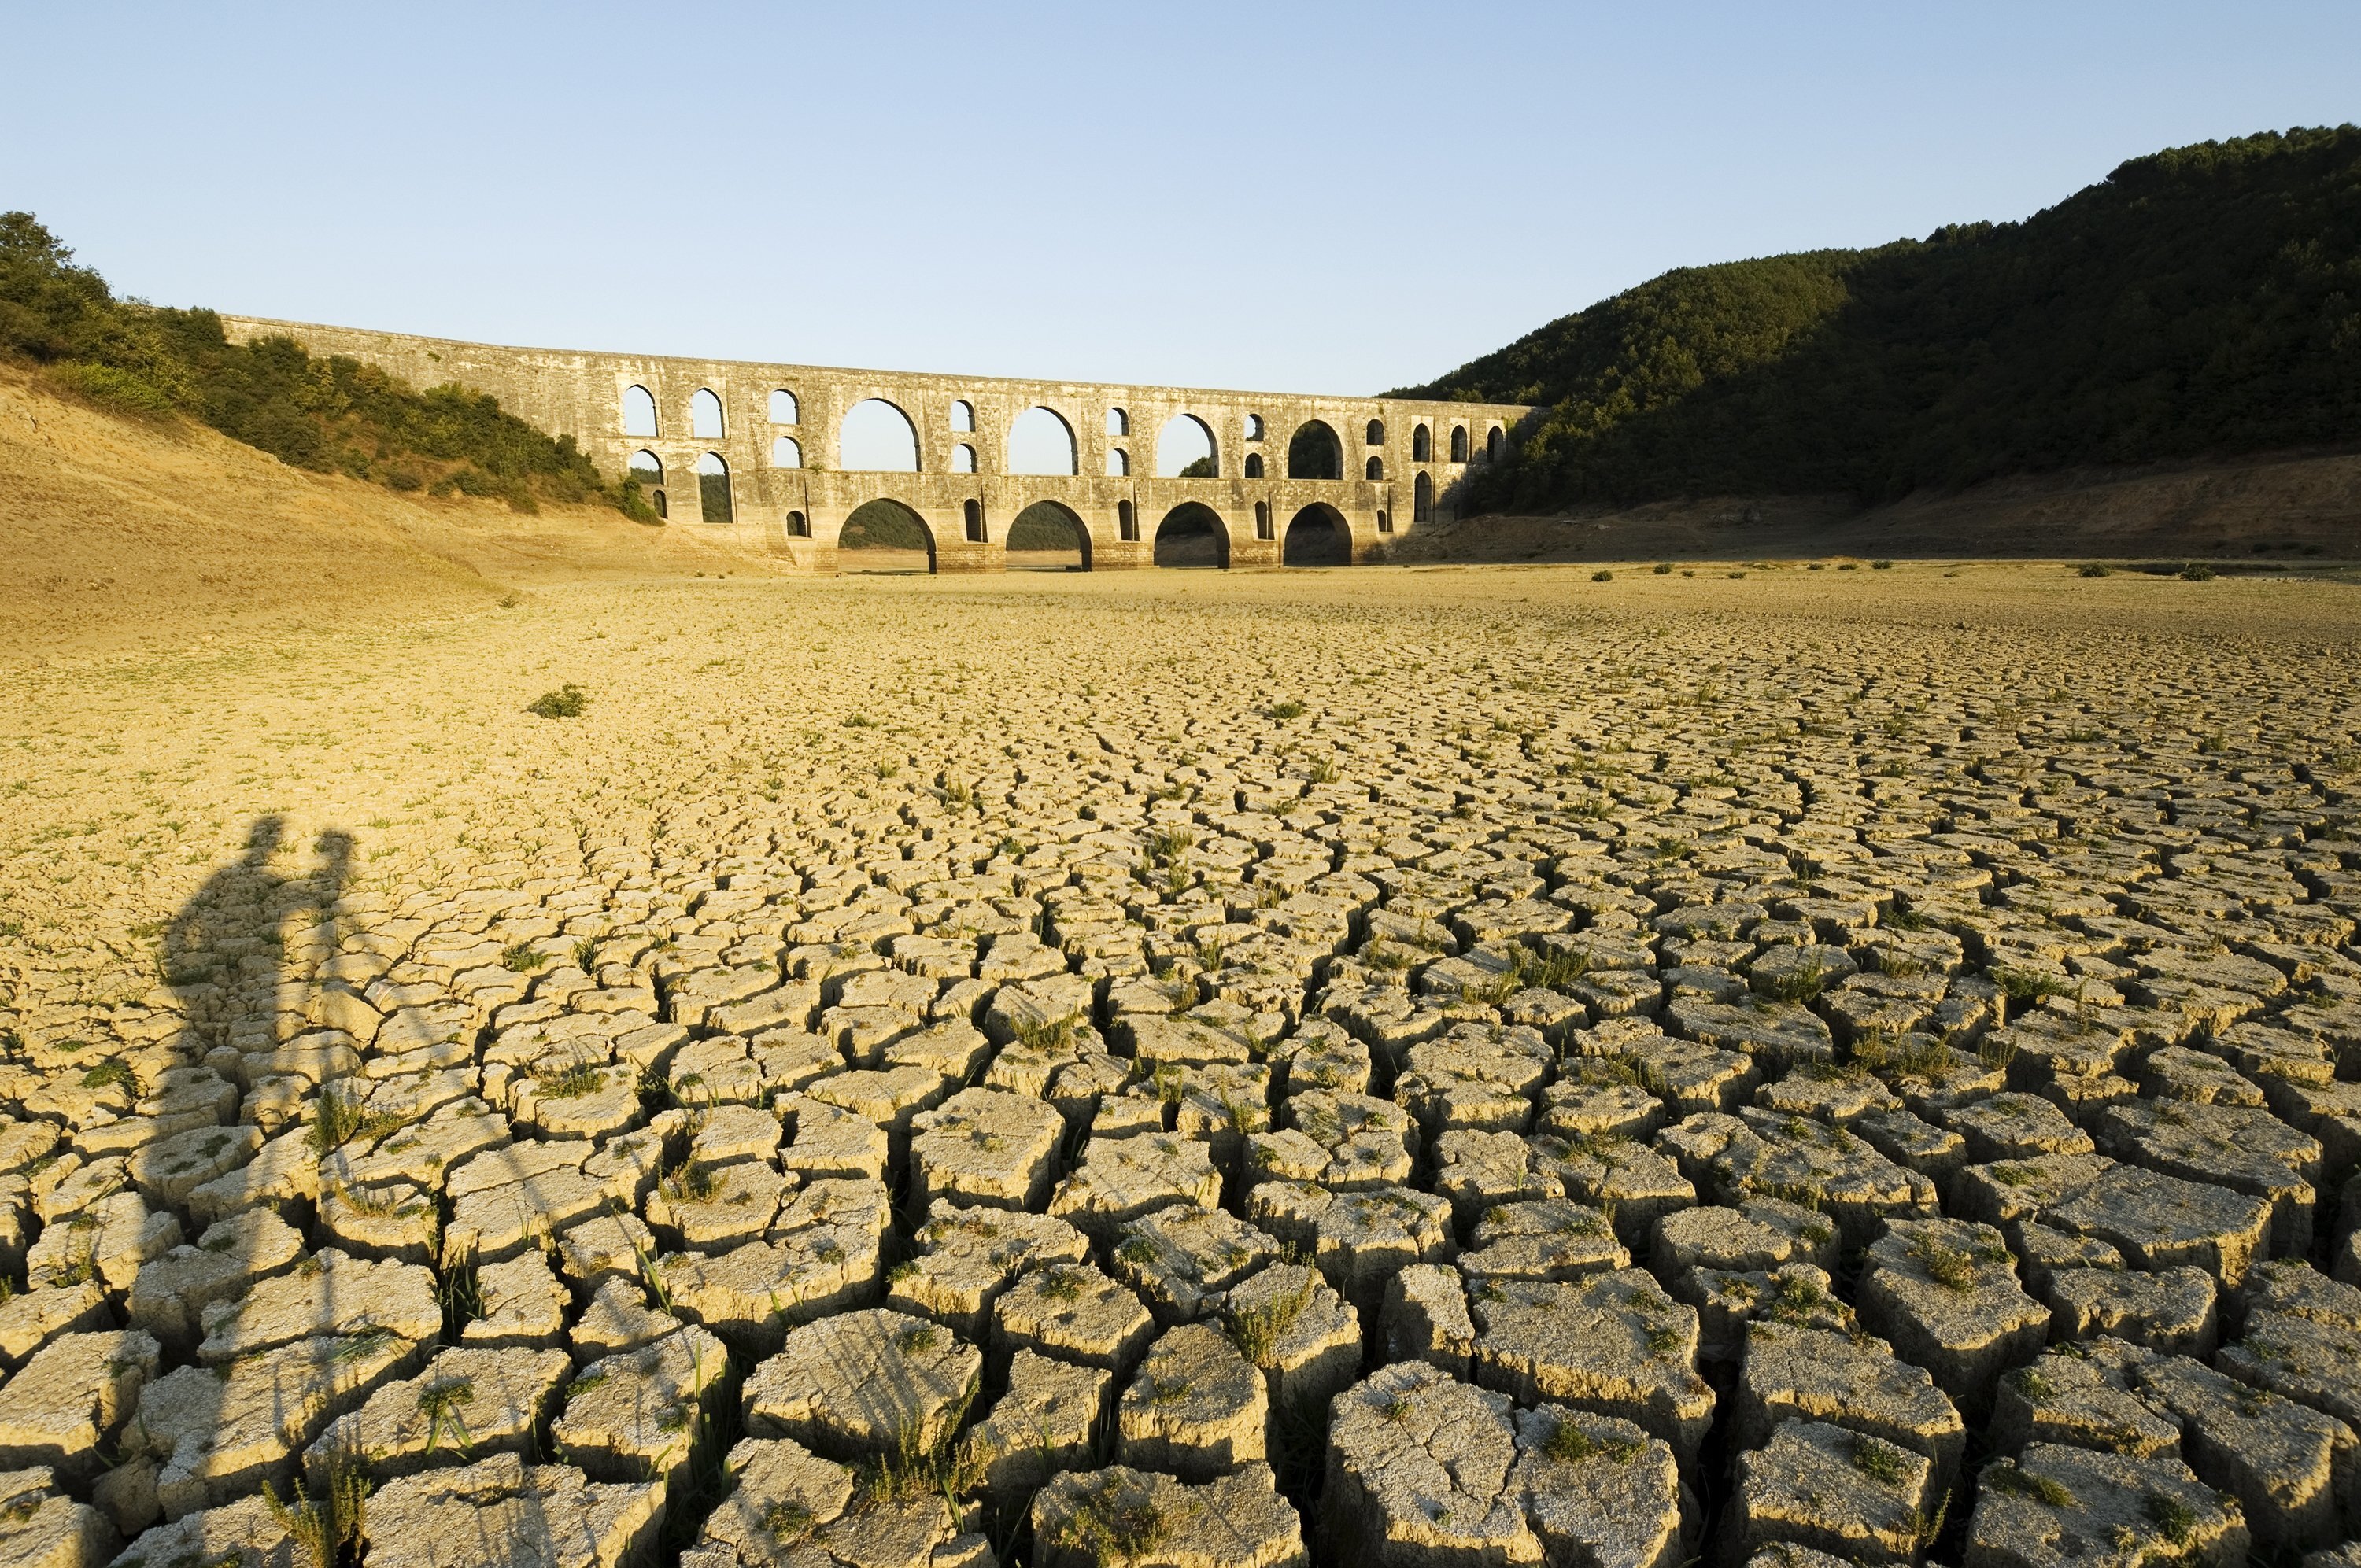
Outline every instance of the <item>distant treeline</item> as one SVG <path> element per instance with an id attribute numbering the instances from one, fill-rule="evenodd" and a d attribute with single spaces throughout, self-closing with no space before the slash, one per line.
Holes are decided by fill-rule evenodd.
<path id="1" fill-rule="evenodd" d="M 569 436 L 552 436 L 499 408 L 496 399 L 452 384 L 417 390 L 377 368 L 345 356 L 313 357 L 289 336 L 232 345 L 214 311 L 159 308 L 117 298 L 96 270 L 72 264 L 72 254 L 28 213 L 0 214 L 0 355 L 31 360 L 54 382 L 114 411 L 154 417 L 188 415 L 305 470 L 342 473 L 399 489 L 501 497 L 520 510 L 536 510 L 537 500 L 605 500 L 646 521 L 655 518 L 631 480 L 609 486 Z"/>
<path id="2" fill-rule="evenodd" d="M 2127 464 L 2361 441 L 2361 129 L 2349 125 L 2180 148 L 2126 162 L 2103 181 L 2023 223 L 1964 225 L 1872 249 L 1820 251 L 1676 270 L 1549 325 L 1431 384 L 1391 394 L 1544 404 L 1498 466 L 1470 475 L 1471 506 L 1491 511 L 1727 494 L 1848 492 L 1867 503 L 2000 476 L 2090 464 Z"/>

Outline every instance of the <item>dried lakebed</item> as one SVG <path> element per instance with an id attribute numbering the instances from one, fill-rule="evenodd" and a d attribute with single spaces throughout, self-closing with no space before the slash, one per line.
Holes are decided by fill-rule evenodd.
<path id="1" fill-rule="evenodd" d="M 2334 1557 L 2361 1525 L 2361 760 L 2348 590 L 2336 585 L 2080 583 L 2057 567 L 1730 582 L 1392 572 L 1243 583 L 581 587 L 441 625 L 12 674 L 0 1039 L 0 1563 L 196 1564 L 1170 1565 L 1941 1562 L 1984 1568 Z M 589 694 L 579 718 L 523 711 L 565 681 Z"/>

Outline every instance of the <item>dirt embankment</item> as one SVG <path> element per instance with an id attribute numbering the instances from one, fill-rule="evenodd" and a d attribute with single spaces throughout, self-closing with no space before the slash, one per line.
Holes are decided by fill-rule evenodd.
<path id="1" fill-rule="evenodd" d="M 1926 492 L 1866 510 L 1839 497 L 1714 498 L 1551 516 L 1497 516 L 1466 520 L 1402 541 L 1391 553 L 1397 561 L 1625 561 L 1653 557 L 1730 559 L 1828 555 L 2093 557 L 2193 556 L 2305 563 L 2361 558 L 2361 453 L 2263 455 L 2233 462 L 2124 469 L 2083 469 L 1994 480 L 1952 493 Z"/>
<path id="2" fill-rule="evenodd" d="M 536 516 L 515 513 L 500 501 L 405 496 L 338 476 L 312 475 L 190 422 L 149 423 L 115 418 L 50 393 L 24 370 L 0 366 L 0 657 L 82 653 L 328 622 L 434 617 L 474 609 L 543 584 L 589 579 L 772 571 L 776 565 L 680 531 L 639 526 L 605 507 L 548 507 Z"/>

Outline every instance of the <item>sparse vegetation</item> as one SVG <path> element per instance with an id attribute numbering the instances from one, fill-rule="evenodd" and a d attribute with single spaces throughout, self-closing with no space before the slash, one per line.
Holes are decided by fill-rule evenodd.
<path id="1" fill-rule="evenodd" d="M 358 1551 L 367 1539 L 367 1501 L 373 1489 L 366 1462 L 357 1456 L 336 1455 L 329 1461 L 327 1491 L 317 1500 L 308 1497 L 302 1479 L 295 1479 L 291 1499 L 283 1502 L 269 1481 L 263 1482 L 262 1494 L 269 1519 L 292 1540 L 312 1568 L 335 1568 L 343 1552 Z"/>
<path id="2" fill-rule="evenodd" d="M 1981 1485 L 1993 1491 L 2026 1497 L 2053 1508 L 2074 1507 L 2076 1499 L 2069 1489 L 2053 1479 L 2035 1475 L 2023 1469 L 2013 1460 L 2003 1460 L 1986 1467 L 1981 1477 Z"/>
<path id="3" fill-rule="evenodd" d="M 1902 1455 L 1887 1444 L 1868 1436 L 1856 1436 L 1853 1441 L 1851 1461 L 1853 1467 L 1870 1479 L 1882 1485 L 1897 1486 L 1906 1481 L 1910 1472 Z"/>
<path id="4" fill-rule="evenodd" d="M 566 683 L 559 687 L 544 693 L 529 705 L 527 710 L 544 718 L 563 718 L 578 717 L 586 712 L 590 700 L 588 692 L 575 683 Z"/>
<path id="5" fill-rule="evenodd" d="M 1110 1473 L 1079 1486 L 1071 1508 L 1057 1521 L 1057 1545 L 1107 1562 L 1127 1564 L 1148 1554 L 1170 1539 L 1178 1521 L 1159 1506 L 1143 1486 Z"/>
<path id="6" fill-rule="evenodd" d="M 366 1109 L 364 1102 L 335 1088 L 324 1090 L 315 1102 L 308 1137 L 311 1146 L 324 1157 L 355 1140 L 367 1141 L 384 1136 L 404 1124 L 401 1116 L 390 1111 Z"/>
<path id="7" fill-rule="evenodd" d="M 1620 1439 L 1599 1439 L 1587 1432 L 1570 1416 L 1561 1416 L 1543 1445 L 1543 1453 L 1553 1459 L 1569 1463 L 1578 1463 L 1596 1457 L 1618 1464 L 1628 1463 L 1642 1452 L 1642 1444 Z"/>

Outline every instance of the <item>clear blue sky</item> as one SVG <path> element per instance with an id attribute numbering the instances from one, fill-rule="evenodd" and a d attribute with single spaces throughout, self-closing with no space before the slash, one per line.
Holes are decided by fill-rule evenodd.
<path id="1" fill-rule="evenodd" d="M 124 291 L 165 302 L 496 341 L 961 372 L 1359 393 L 1424 378 L 1672 266 L 1924 234 L 1945 221 L 2026 216 L 2158 147 L 2361 115 L 2361 5 L 2343 4 L 1664 4 L 721 5 L 110 5 L 0 0 L 9 67 L 0 99 L 0 206 L 32 209 Z"/>

